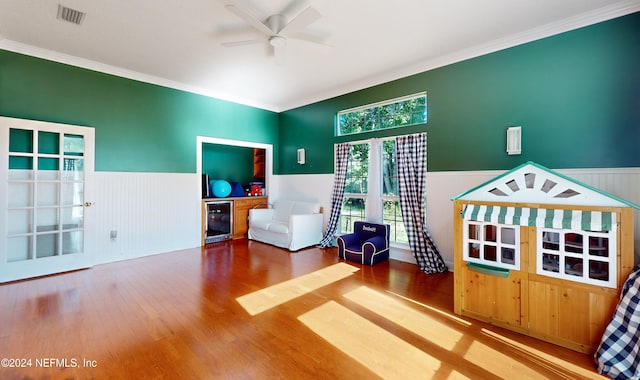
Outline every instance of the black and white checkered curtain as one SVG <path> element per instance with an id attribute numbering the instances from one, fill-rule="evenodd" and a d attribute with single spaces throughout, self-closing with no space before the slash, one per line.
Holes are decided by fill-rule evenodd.
<path id="1" fill-rule="evenodd" d="M 442 258 L 426 227 L 425 214 L 425 200 L 424 196 L 426 171 L 426 133 L 416 134 L 417 135 L 397 136 L 396 141 L 396 154 L 398 174 L 398 180 L 400 203 L 404 226 L 407 233 L 410 247 L 420 269 L 427 274 L 447 272 L 447 267 Z"/>
<path id="2" fill-rule="evenodd" d="M 324 236 L 317 246 L 324 248 L 335 246 L 335 240 L 334 236 L 339 224 L 341 210 L 344 197 L 344 193 L 346 178 L 348 160 L 351 149 L 351 144 L 347 143 L 344 143 L 337 145 L 336 150 L 334 183 L 331 200 L 331 213 L 326 232 Z"/>
<path id="3" fill-rule="evenodd" d="M 640 338 L 640 264 L 632 272 L 624 283 L 617 308 L 609 324 L 606 328 L 599 346 L 594 356 L 597 372 L 613 379 L 640 379 Z"/>

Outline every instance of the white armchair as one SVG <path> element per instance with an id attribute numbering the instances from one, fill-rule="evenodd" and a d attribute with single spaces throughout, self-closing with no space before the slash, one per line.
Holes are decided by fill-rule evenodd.
<path id="1" fill-rule="evenodd" d="M 280 200 L 273 203 L 273 208 L 263 209 L 249 209 L 249 222 L 248 239 L 259 241 L 294 251 L 319 243 L 322 237 L 323 216 L 320 212 L 320 203 Z"/>

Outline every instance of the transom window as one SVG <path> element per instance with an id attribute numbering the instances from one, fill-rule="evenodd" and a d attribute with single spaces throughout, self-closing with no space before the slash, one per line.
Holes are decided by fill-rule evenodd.
<path id="1" fill-rule="evenodd" d="M 426 92 L 421 93 L 407 96 L 345 110 L 338 112 L 336 134 L 338 136 L 353 134 L 418 124 L 427 123 Z"/>

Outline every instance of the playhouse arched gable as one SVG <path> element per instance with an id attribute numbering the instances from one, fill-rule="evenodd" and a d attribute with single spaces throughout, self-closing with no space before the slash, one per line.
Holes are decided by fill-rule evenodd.
<path id="1" fill-rule="evenodd" d="M 518 203 L 556 204 L 582 206 L 638 207 L 626 201 L 577 181 L 533 162 L 527 162 L 477 187 L 455 197 L 451 200 L 458 200 L 481 201 L 495 203 L 499 202 Z"/>

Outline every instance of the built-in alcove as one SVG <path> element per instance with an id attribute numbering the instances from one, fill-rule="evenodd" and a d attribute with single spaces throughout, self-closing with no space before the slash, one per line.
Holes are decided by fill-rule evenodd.
<path id="1" fill-rule="evenodd" d="M 273 151 L 272 145 L 234 140 L 230 140 L 198 136 L 196 151 L 197 174 L 200 181 L 200 185 L 197 198 L 202 207 L 202 244 L 230 238 L 238 239 L 247 237 L 247 221 L 250 208 L 267 207 L 272 174 Z M 228 197 L 220 198 L 213 198 L 204 194 L 206 189 L 203 185 L 204 173 L 214 180 L 225 180 L 231 183 L 237 183 L 241 185 L 240 195 L 233 190 Z M 260 182 L 263 186 L 258 196 L 254 193 L 247 197 L 243 190 L 248 188 L 251 182 Z"/>
<path id="2" fill-rule="evenodd" d="M 268 194 L 270 178 L 272 171 L 272 145 L 235 140 L 231 140 L 198 136 L 197 141 L 197 173 L 201 179 L 203 174 L 207 174 L 211 180 L 225 180 L 229 182 L 238 182 L 246 189 L 252 181 L 264 182 L 265 195 Z"/>
<path id="3" fill-rule="evenodd" d="M 243 185 L 243 188 L 247 188 L 249 183 L 255 181 L 264 181 L 264 168 L 260 175 L 256 176 L 255 168 L 256 154 L 259 154 L 264 160 L 264 149 L 256 148 L 204 143 L 202 146 L 202 174 L 207 174 L 211 180 L 225 180 L 231 182 L 237 182 Z"/>

